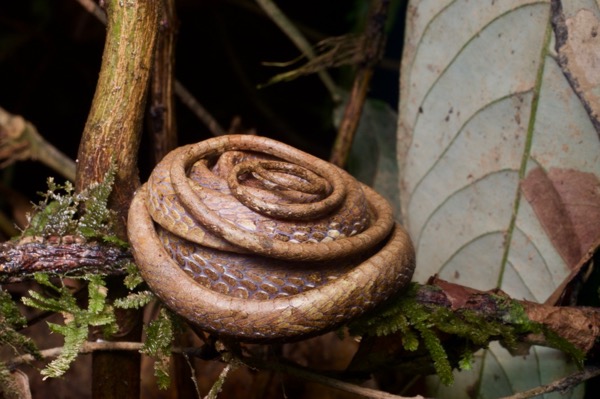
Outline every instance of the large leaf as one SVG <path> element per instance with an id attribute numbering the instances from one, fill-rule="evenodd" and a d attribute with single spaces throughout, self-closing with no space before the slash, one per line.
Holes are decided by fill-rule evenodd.
<path id="1" fill-rule="evenodd" d="M 488 2 L 468 1 L 415 0 L 409 3 L 404 55 L 401 72 L 401 92 L 398 135 L 398 151 L 403 219 L 414 241 L 417 252 L 416 280 L 422 282 L 436 272 L 443 279 L 480 289 L 500 288 L 515 298 L 544 302 L 562 282 L 600 234 L 600 143 L 596 132 L 599 94 L 598 54 L 581 56 L 582 52 L 598 49 L 599 2 L 587 1 L 570 2 L 563 8 L 559 1 L 504 0 Z M 436 392 L 438 397 L 497 397 L 544 383 L 568 372 L 570 365 L 555 351 L 535 347 L 526 358 L 514 358 L 497 344 L 478 356 L 474 371 L 461 373 L 451 391 Z"/>

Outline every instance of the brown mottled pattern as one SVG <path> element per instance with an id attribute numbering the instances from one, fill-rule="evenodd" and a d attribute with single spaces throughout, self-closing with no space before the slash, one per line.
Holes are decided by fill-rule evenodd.
<path id="1" fill-rule="evenodd" d="M 217 162 L 218 174 L 212 172 L 203 160 L 195 163 L 189 177 L 193 184 L 192 188 L 197 192 L 202 191 L 210 193 L 204 201 L 207 207 L 216 213 L 225 223 L 229 222 L 257 234 L 265 234 L 268 238 L 294 242 L 317 242 L 334 240 L 334 235 L 341 235 L 341 238 L 354 235 L 365 230 L 369 223 L 368 207 L 360 184 L 344 172 L 340 171 L 347 187 L 348 193 L 346 199 L 335 212 L 318 219 L 306 221 L 297 221 L 275 220 L 250 209 L 233 197 L 222 175 L 226 174 L 225 167 Z M 169 231 L 180 232 L 185 229 L 186 238 L 203 245 L 230 250 L 234 250 L 231 246 L 215 237 L 199 222 L 191 217 L 172 188 L 167 166 L 171 161 L 169 154 L 154 170 L 149 180 L 150 206 L 149 208 L 154 220 Z M 290 203 L 289 198 L 277 192 L 269 192 L 263 188 L 264 196 L 271 201 L 277 203 Z M 238 162 L 261 157 L 257 154 L 237 158 Z M 193 232 L 201 232 L 207 236 L 197 239 L 192 239 Z M 261 183 L 256 179 L 249 178 L 247 183 L 255 186 Z"/>
<path id="2" fill-rule="evenodd" d="M 250 254 L 241 254 L 217 250 L 192 243 L 174 235 L 163 229 L 159 229 L 158 234 L 167 251 L 182 269 L 195 280 L 206 287 L 226 295 L 247 299 L 266 300 L 296 294 L 306 290 L 314 288 L 337 278 L 356 264 L 356 259 L 343 259 L 326 262 L 314 262 L 309 264 L 276 259 L 267 259 L 263 257 Z"/>
<path id="3" fill-rule="evenodd" d="M 130 209 L 128 229 L 134 255 L 143 277 L 152 289 L 169 307 L 208 331 L 254 341 L 288 340 L 315 334 L 334 327 L 372 308 L 406 286 L 414 270 L 414 251 L 406 232 L 394 222 L 389 204 L 371 189 L 360 184 L 339 168 L 273 140 L 254 136 L 224 136 L 172 151 L 154 170 L 148 182 L 136 195 Z M 243 185 L 244 196 L 239 198 L 236 185 Z M 293 163 L 289 168 L 280 161 Z"/>

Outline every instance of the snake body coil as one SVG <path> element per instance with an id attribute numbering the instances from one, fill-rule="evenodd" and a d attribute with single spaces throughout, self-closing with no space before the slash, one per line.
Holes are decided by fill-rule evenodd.
<path id="1" fill-rule="evenodd" d="M 137 192 L 129 211 L 128 232 L 134 255 L 142 276 L 156 295 L 177 313 L 206 330 L 251 341 L 289 340 L 330 330 L 376 306 L 407 285 L 414 269 L 414 250 L 406 233 L 393 219 L 391 208 L 385 199 L 335 166 L 277 141 L 257 136 L 231 135 L 216 138 L 176 149 L 165 157 L 152 173 L 148 183 Z"/>

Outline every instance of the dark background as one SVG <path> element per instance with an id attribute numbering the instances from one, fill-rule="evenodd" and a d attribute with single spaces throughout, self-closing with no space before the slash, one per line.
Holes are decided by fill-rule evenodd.
<path id="1" fill-rule="evenodd" d="M 256 87 L 286 69 L 263 66 L 264 61 L 288 61 L 297 58 L 300 52 L 252 0 L 181 0 L 176 2 L 179 21 L 176 54 L 176 76 L 226 130 L 234 117 L 240 117 L 243 127 L 256 129 L 257 133 L 284 141 L 323 158 L 327 158 L 336 133 L 331 116 L 334 105 L 328 93 L 315 74 L 260 89 Z M 29 0 L 23 1 L 0 2 L 0 106 L 31 121 L 45 138 L 74 159 L 93 95 L 100 66 L 106 28 L 75 0 Z M 276 2 L 312 44 L 329 37 L 361 31 L 369 4 L 367 0 L 341 0 L 332 1 L 302 0 Z M 404 1 L 393 2 L 391 20 L 392 28 L 383 65 L 376 70 L 370 97 L 386 100 L 396 109 L 398 94 L 398 71 L 402 40 Z M 1 182 L 33 198 L 36 192 L 46 189 L 45 179 L 57 173 L 30 161 L 25 161 L 0 171 Z M 211 136 L 207 128 L 181 103 L 177 100 L 177 120 L 180 144 L 200 141 Z M 350 88 L 354 69 L 345 67 L 330 71 L 340 88 Z M 151 167 L 148 143 L 144 140 L 140 156 L 143 180 Z"/>

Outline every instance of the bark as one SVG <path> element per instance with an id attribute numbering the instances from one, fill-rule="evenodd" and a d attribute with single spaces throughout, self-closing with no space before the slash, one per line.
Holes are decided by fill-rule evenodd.
<path id="1" fill-rule="evenodd" d="M 79 148 L 76 181 L 76 189 L 80 191 L 92 183 L 101 181 L 112 163 L 116 164 L 115 184 L 108 206 L 117 213 L 116 234 L 122 238 L 126 239 L 126 219 L 130 202 L 140 183 L 137 168 L 137 157 L 148 84 L 158 28 L 160 1 L 106 0 L 107 22 L 107 36 L 98 83 Z M 94 398 L 139 398 L 140 378 L 140 356 L 100 351 L 93 354 L 93 383 L 92 390 Z M 117 315 L 121 330 L 118 335 L 118 340 L 141 340 L 140 312 L 125 312 Z M 109 282 L 110 293 L 115 295 L 122 285 L 117 281 Z"/>
<path id="2" fill-rule="evenodd" d="M 152 138 L 155 164 L 159 162 L 165 155 L 177 146 L 177 139 L 174 98 L 174 73 L 175 51 L 175 42 L 178 26 L 178 22 L 175 12 L 174 0 L 162 0 L 160 28 L 151 78 L 148 123 L 148 127 Z"/>
<path id="3" fill-rule="evenodd" d="M 53 272 L 59 274 L 81 275 L 86 273 L 103 274 L 119 274 L 124 273 L 126 264 L 134 261 L 129 251 L 119 249 L 111 246 L 101 245 L 97 243 L 88 243 L 80 242 L 74 237 L 63 237 L 59 240 L 41 242 L 27 242 L 17 243 L 9 241 L 4 243 L 0 243 L 0 284 L 21 282 L 33 278 L 33 274 L 37 272 Z"/>
<path id="4" fill-rule="evenodd" d="M 118 236 L 126 237 L 125 222 L 130 201 L 139 184 L 137 165 L 137 155 L 141 134 L 141 127 L 158 26 L 159 2 L 142 2 L 110 0 L 106 1 L 108 23 L 107 36 L 98 83 L 79 149 L 76 182 L 76 187 L 79 192 L 90 184 L 102 180 L 112 161 L 116 163 L 117 172 L 110 207 L 116 211 L 119 217 Z"/>

